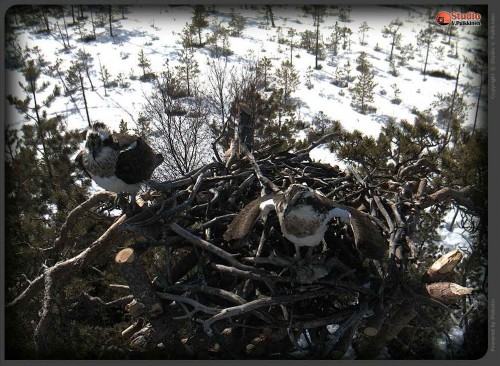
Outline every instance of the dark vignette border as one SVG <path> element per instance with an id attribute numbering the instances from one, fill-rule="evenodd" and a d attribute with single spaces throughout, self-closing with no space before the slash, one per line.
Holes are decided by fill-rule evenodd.
<path id="1" fill-rule="evenodd" d="M 499 153 L 499 145 L 495 139 L 500 136 L 499 127 L 495 122 L 500 114 L 496 91 L 496 56 L 498 52 L 496 45 L 496 39 L 498 35 L 496 24 L 496 17 L 500 8 L 498 1 L 494 0 L 484 0 L 477 2 L 473 0 L 441 0 L 438 5 L 457 4 L 488 4 L 488 20 L 489 28 L 488 49 L 489 53 L 488 108 L 488 125 L 489 187 L 495 187 L 498 183 L 499 166 L 493 166 L 491 157 L 496 157 Z M 59 4 L 101 4 L 105 3 L 135 5 L 197 4 L 201 3 L 205 4 L 228 5 L 242 3 L 236 0 L 215 0 L 211 1 L 203 0 L 173 0 L 112 0 L 100 1 L 92 0 L 82 1 L 46 0 L 1 0 L 0 5 L 0 37 L 3 41 L 0 50 L 0 106 L 3 111 L 2 122 L 5 129 L 6 84 L 4 50 L 5 52 L 5 15 L 9 7 L 22 4 L 36 4 L 40 5 Z M 5 360 L 5 247 L 1 244 L 5 243 L 5 162 L 4 158 L 5 148 L 5 136 L 3 132 L 0 141 L 0 265 L 2 269 L 0 273 L 0 303 L 2 307 L 0 314 L 0 364 L 11 365 L 43 365 L 86 364 L 98 364 L 120 365 L 134 361 L 37 361 Z M 490 281 L 489 288 L 489 341 L 488 350 L 484 357 L 473 362 L 481 364 L 488 364 L 493 363 L 497 353 L 496 344 L 496 301 L 499 297 L 499 286 L 497 282 L 491 284 L 491 279 L 500 278 L 498 266 L 494 265 L 498 258 L 499 246 L 494 244 L 498 241 L 500 225 L 489 225 L 489 244 L 488 253 L 492 265 L 488 267 Z M 273 0 L 272 4 L 288 5 L 310 3 L 338 4 L 347 3 L 352 5 L 401 4 L 402 1 L 359 0 L 339 1 L 309 0 L 295 1 Z M 249 361 L 245 360 L 231 361 L 170 361 L 141 361 L 141 364 L 160 364 L 166 362 L 182 365 L 195 364 L 221 365 L 230 363 L 247 364 L 259 363 L 285 365 L 285 361 Z M 444 365 L 469 362 L 471 361 L 439 360 L 431 360 L 424 363 Z M 372 362 L 379 363 L 383 362 L 411 364 L 417 365 L 421 361 L 399 361 L 342 361 L 347 362 L 367 363 Z M 497 222 L 499 215 L 491 204 L 488 212 L 490 224 Z M 410 4 L 421 5 L 437 5 L 431 0 L 413 0 Z M 490 201 L 497 202 L 499 198 L 499 192 L 489 188 Z M 264 0 L 252 0 L 247 3 L 258 4 L 270 3 Z M 325 364 L 332 361 L 317 360 L 308 362 Z"/>

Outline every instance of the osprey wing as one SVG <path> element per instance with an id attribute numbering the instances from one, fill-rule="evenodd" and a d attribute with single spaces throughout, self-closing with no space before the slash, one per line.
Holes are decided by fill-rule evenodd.
<path id="1" fill-rule="evenodd" d="M 113 135 L 112 137 L 115 148 L 120 151 L 117 161 L 115 172 L 116 176 L 128 184 L 134 184 L 146 181 L 150 178 L 154 170 L 158 165 L 158 156 L 142 138 L 135 136 L 130 136 L 121 134 L 117 134 L 118 136 Z"/>
<path id="2" fill-rule="evenodd" d="M 223 236 L 224 240 L 229 241 L 244 238 L 250 231 L 258 219 L 266 214 L 270 211 L 275 209 L 274 197 L 277 195 L 267 195 L 256 199 L 243 208 L 228 226 L 226 231 Z"/>
<path id="3" fill-rule="evenodd" d="M 380 262 L 385 258 L 387 249 L 386 241 L 382 236 L 377 226 L 369 219 L 368 215 L 364 214 L 356 209 L 351 207 L 351 226 L 354 233 L 355 241 L 357 249 L 366 257 L 371 259 L 375 259 Z"/>
<path id="4" fill-rule="evenodd" d="M 82 149 L 77 155 L 74 160 L 75 163 L 77 167 L 85 173 L 88 177 L 92 179 L 92 177 L 88 171 L 87 171 L 83 162 L 83 156 L 84 152 Z"/>
<path id="5" fill-rule="evenodd" d="M 351 226 L 354 235 L 355 245 L 357 249 L 364 257 L 381 261 L 385 258 L 386 249 L 386 241 L 382 236 L 377 226 L 370 220 L 368 215 L 361 212 L 354 208 L 337 204 L 332 201 L 334 206 L 331 212 L 331 217 L 340 217 L 344 222 L 348 222 Z"/>
<path id="6" fill-rule="evenodd" d="M 137 137 L 139 136 L 125 134 L 121 133 L 115 133 L 110 136 L 113 146 L 116 150 L 123 151 L 124 151 L 135 148 L 142 139 L 143 138 Z"/>

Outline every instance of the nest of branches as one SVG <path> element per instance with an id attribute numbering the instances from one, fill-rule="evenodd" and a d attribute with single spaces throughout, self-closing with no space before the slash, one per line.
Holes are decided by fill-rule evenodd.
<path id="1" fill-rule="evenodd" d="M 418 182 L 408 181 L 405 177 L 411 169 L 426 169 L 425 162 L 420 161 L 401 169 L 397 180 L 373 176 L 362 176 L 353 166 L 344 171 L 336 167 L 311 161 L 309 151 L 336 135 L 329 135 L 307 148 L 296 152 L 250 152 L 245 145 L 234 144 L 227 160 L 208 164 L 180 178 L 166 182 L 150 182 L 153 188 L 140 196 L 142 208 L 136 212 L 119 217 L 100 238 L 78 256 L 59 262 L 30 283 L 27 289 L 8 306 L 12 307 L 28 301 L 37 291 L 44 290 L 42 315 L 35 333 L 35 341 L 40 352 L 47 351 L 47 340 L 55 292 L 75 271 L 90 264 L 105 253 L 116 251 L 115 261 L 131 295 L 118 300 L 130 315 L 132 323 L 122 334 L 128 345 L 138 351 L 155 350 L 174 358 L 281 358 L 286 357 L 341 358 L 353 343 L 360 358 L 374 358 L 424 308 L 429 307 L 447 313 L 450 305 L 472 291 L 452 282 L 453 270 L 462 257 L 458 250 L 440 259 L 422 275 L 422 271 L 412 274 L 408 265 L 415 256 L 413 239 L 420 213 L 428 207 L 448 199 L 467 205 L 468 188 L 462 190 L 444 189 L 437 192 L 427 192 L 425 178 Z M 294 260 L 295 248 L 282 234 L 276 214 L 270 213 L 265 220 L 259 220 L 245 239 L 227 242 L 222 238 L 228 225 L 244 206 L 263 195 L 284 190 L 292 183 L 305 184 L 333 200 L 366 213 L 386 242 L 381 261 L 366 260 L 356 249 L 352 228 L 341 222 L 332 222 L 321 245 L 314 247 L 311 256 L 300 262 Z M 114 198 L 114 193 L 100 192 L 72 211 L 53 249 L 64 247 L 70 239 L 70 230 L 81 214 L 102 202 Z M 160 255 L 150 256 L 151 250 Z"/>

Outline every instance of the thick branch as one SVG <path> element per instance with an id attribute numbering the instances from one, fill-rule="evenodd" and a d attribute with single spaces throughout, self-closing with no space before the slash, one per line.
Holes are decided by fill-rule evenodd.
<path id="1" fill-rule="evenodd" d="M 231 254 L 220 248 L 206 241 L 184 229 L 177 224 L 171 224 L 170 229 L 180 236 L 187 240 L 193 244 L 202 248 L 222 258 L 235 267 L 239 269 L 254 272 L 255 268 L 242 264 L 235 259 L 235 255 Z"/>
<path id="2" fill-rule="evenodd" d="M 65 279 L 73 273 L 81 268 L 89 265 L 106 253 L 113 247 L 120 244 L 123 239 L 123 235 L 116 229 L 126 220 L 126 216 L 124 215 L 119 218 L 95 241 L 86 249 L 76 256 L 67 260 L 60 262 L 49 268 L 41 275 L 36 278 L 18 297 L 11 302 L 7 304 L 7 308 L 19 306 L 24 304 L 31 300 L 35 294 L 39 292 L 44 286 L 45 273 L 49 270 L 52 276 L 52 280 L 61 281 Z"/>
<path id="3" fill-rule="evenodd" d="M 444 201 L 449 200 L 455 201 L 457 205 L 463 206 L 479 214 L 483 214 L 484 209 L 477 206 L 467 197 L 473 193 L 474 187 L 472 186 L 467 186 L 458 190 L 448 187 L 443 188 L 433 193 L 428 195 L 424 198 L 420 204 L 420 208 L 423 209 Z"/>
<path id="4" fill-rule="evenodd" d="M 437 282 L 448 278 L 453 271 L 456 266 L 462 259 L 462 254 L 458 248 L 454 250 L 449 252 L 437 259 L 422 277 L 422 281 L 427 283 L 432 282 Z"/>
<path id="5" fill-rule="evenodd" d="M 270 180 L 266 177 L 264 176 L 253 155 L 246 147 L 245 145 L 241 145 L 241 148 L 249 160 L 261 185 L 262 188 L 266 188 L 266 187 L 270 189 L 274 192 L 280 192 L 280 189 Z"/>
<path id="6" fill-rule="evenodd" d="M 54 243 L 54 251 L 58 252 L 61 249 L 65 247 L 67 242 L 70 231 L 83 215 L 86 212 L 100 203 L 105 200 L 110 200 L 116 198 L 116 193 L 105 191 L 101 191 L 92 195 L 89 199 L 78 206 L 71 211 L 67 217 L 65 222 L 61 227 L 60 235 L 56 239 Z"/>
<path id="7" fill-rule="evenodd" d="M 150 278 L 133 249 L 131 248 L 125 248 L 116 254 L 115 259 L 115 263 L 118 265 L 120 272 L 127 282 L 132 293 L 135 299 L 143 304 L 144 304 L 146 313 L 153 318 L 163 312 L 161 303 L 152 286 Z"/>

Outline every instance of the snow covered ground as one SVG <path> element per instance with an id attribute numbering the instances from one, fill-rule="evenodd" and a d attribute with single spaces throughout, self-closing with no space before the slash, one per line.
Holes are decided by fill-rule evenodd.
<path id="1" fill-rule="evenodd" d="M 377 136 L 389 118 L 415 120 L 412 109 L 425 110 L 431 107 L 438 93 L 452 93 L 455 87 L 455 80 L 431 77 L 424 81 L 422 73 L 425 48 L 419 47 L 416 40 L 418 33 L 435 20 L 427 15 L 427 7 L 372 7 L 352 7 L 349 22 L 339 22 L 338 9 L 328 9 L 320 26 L 321 40 L 328 42 L 336 24 L 351 28 L 350 46 L 343 50 L 341 41 L 337 57 L 327 51 L 326 59 L 320 62 L 322 69 L 312 71 L 313 89 L 308 89 L 305 82 L 308 67 L 314 67 L 315 56 L 296 46 L 293 50 L 293 63 L 300 76 L 300 84 L 292 96 L 301 102 L 297 114 L 307 122 L 320 112 L 341 123 L 345 129 L 351 131 L 357 129 L 368 135 Z M 38 47 L 48 62 L 54 65 L 59 59 L 62 70 L 66 70 L 78 51 L 83 50 L 93 56 L 93 68 L 91 74 L 95 89 L 86 93 L 91 118 L 105 122 L 116 130 L 122 120 L 128 123 L 128 128 L 134 128 L 146 98 L 152 87 L 150 83 L 132 80 L 131 76 L 140 76 L 142 71 L 138 65 L 138 54 L 142 50 L 151 63 L 151 70 L 158 72 L 165 69 L 166 60 L 173 67 L 179 64 L 178 54 L 182 47 L 179 43 L 180 33 L 193 16 L 192 7 L 146 6 L 128 7 L 124 20 L 119 14 L 115 14 L 113 40 L 109 34 L 109 24 L 97 28 L 97 41 L 88 43 L 81 42 L 77 27 L 69 27 L 71 50 L 65 51 L 57 31 L 47 35 L 19 30 L 17 40 L 21 46 Z M 299 34 L 307 30 L 314 31 L 313 17 L 294 6 L 273 6 L 276 28 L 271 28 L 261 10 L 238 6 L 233 10 L 246 18 L 246 26 L 241 37 L 229 37 L 230 48 L 235 53 L 228 58 L 229 64 L 238 67 L 250 57 L 271 59 L 274 68 L 280 67 L 281 62 L 290 58 L 289 45 L 277 43 L 278 32 L 282 32 L 286 39 L 290 28 L 296 29 L 295 43 L 300 40 Z M 447 57 L 451 47 L 443 43 L 448 39 L 445 35 L 437 34 L 430 50 L 427 69 L 443 71 L 453 76 L 457 74 L 459 65 L 463 63 L 459 81 L 459 92 L 469 83 L 472 88 L 466 99 L 470 106 L 466 127 L 473 125 L 480 77 L 464 64 L 464 58 L 474 59 L 474 49 L 484 47 L 483 40 L 473 36 L 474 27 L 458 27 L 458 37 L 451 38 L 453 44 L 458 44 L 458 58 Z M 337 66 L 341 67 L 349 61 L 353 75 L 357 75 L 356 60 L 362 50 L 366 52 L 375 72 L 375 95 L 373 104 L 377 109 L 375 113 L 361 114 L 351 107 L 351 93 L 332 84 Z M 382 29 L 397 17 L 402 21 L 400 45 L 402 49 L 411 43 L 414 49 L 406 66 L 398 67 L 399 75 L 394 77 L 390 72 L 388 57 L 391 46 L 391 38 L 383 35 Z M 85 129 L 87 124 L 83 103 L 80 99 L 76 105 L 67 97 L 58 98 L 47 111 L 49 116 L 63 115 L 70 129 Z M 122 74 L 130 86 L 126 88 L 111 88 L 105 95 L 99 71 L 101 65 L 108 69 L 113 79 Z M 230 19 L 231 7 L 218 7 L 206 17 L 211 26 L 203 32 L 204 39 L 211 31 L 214 20 L 220 20 L 225 27 Z M 7 93 L 25 98 L 17 82 L 25 82 L 19 71 L 7 70 Z M 444 228 L 440 231 L 444 245 L 452 247 L 465 243 L 458 224 L 451 232 Z M 200 70 L 198 77 L 201 85 L 205 84 L 209 51 L 204 47 L 195 51 Z M 314 159 L 344 167 L 325 147 L 318 147 L 310 153 Z M 479 127 L 487 128 L 487 93 L 483 90 L 478 117 Z M 12 106 L 7 105 L 8 125 L 18 127 L 26 121 Z M 370 28 L 365 39 L 367 45 L 361 45 L 359 27 L 365 20 Z M 400 89 L 402 104 L 392 104 L 394 83 Z M 60 81 L 45 74 L 44 79 L 54 85 Z M 91 25 L 88 19 L 83 33 L 91 33 Z M 65 22 L 71 23 L 71 14 L 66 14 Z M 394 53 L 399 54 L 402 50 L 396 48 Z M 49 19 L 55 25 L 56 19 Z M 62 18 L 57 22 L 62 26 Z M 450 213 L 449 222 L 454 213 Z"/>
<path id="2" fill-rule="evenodd" d="M 321 111 L 331 118 L 340 121 L 347 130 L 357 129 L 368 135 L 378 135 L 380 128 L 390 117 L 412 121 L 416 118 L 411 112 L 412 108 L 424 110 L 430 107 L 438 92 L 453 92 L 456 81 L 428 76 L 425 82 L 421 73 L 425 52 L 416 45 L 416 37 L 419 31 L 427 26 L 429 20 L 425 8 L 353 7 L 350 22 L 345 23 L 338 20 L 337 10 L 328 10 L 320 27 L 321 37 L 326 43 L 330 37 L 337 21 L 340 27 L 347 26 L 352 30 L 350 49 L 343 50 L 340 44 L 338 55 L 334 57 L 328 52 L 325 60 L 321 62 L 322 70 L 313 70 L 312 80 L 314 87 L 310 91 L 305 84 L 305 77 L 308 66 L 314 67 L 314 56 L 299 48 L 294 48 L 293 64 L 300 74 L 301 82 L 293 97 L 300 99 L 299 115 L 307 121 Z M 93 83 L 96 89 L 87 95 L 91 118 L 102 120 L 116 128 L 121 120 L 131 123 L 136 120 L 144 102 L 144 96 L 152 86 L 148 83 L 128 79 L 130 87 L 126 89 L 114 88 L 105 96 L 99 76 L 99 64 L 105 65 L 114 79 L 121 73 L 127 78 L 131 75 L 140 76 L 141 71 L 138 65 L 138 54 L 142 50 L 151 63 L 151 70 L 163 71 L 166 60 L 173 66 L 178 64 L 178 53 L 182 47 L 179 43 L 179 35 L 186 23 L 190 23 L 193 11 L 190 7 L 144 6 L 129 7 L 125 20 L 115 14 L 116 21 L 113 25 L 115 36 L 112 42 L 108 27 L 97 28 L 97 42 L 81 43 L 76 27 L 69 28 L 71 51 L 65 52 L 60 38 L 55 31 L 53 35 L 44 35 L 21 32 L 17 38 L 21 46 L 39 46 L 48 62 L 55 63 L 57 59 L 62 61 L 62 69 L 66 69 L 80 48 L 94 57 Z M 241 37 L 229 37 L 230 47 L 234 54 L 228 58 L 230 65 L 238 65 L 246 60 L 250 54 L 257 58 L 266 57 L 271 59 L 274 67 L 279 67 L 281 62 L 289 59 L 289 46 L 277 43 L 278 27 L 287 39 L 288 30 L 294 28 L 298 34 L 307 30 L 314 31 L 313 18 L 294 6 L 274 7 L 276 28 L 269 27 L 261 10 L 254 10 L 238 7 L 234 10 L 245 17 L 247 25 Z M 349 92 L 339 93 L 342 89 L 331 84 L 337 66 L 350 62 L 353 74 L 356 75 L 356 59 L 361 51 L 367 52 L 369 62 L 374 66 L 376 87 L 374 104 L 377 109 L 376 113 L 364 115 L 357 112 L 350 106 L 351 97 Z M 472 35 L 473 27 L 458 28 L 459 37 L 452 37 L 452 43 L 458 41 L 460 59 L 447 57 L 449 47 L 441 43 L 448 37 L 438 34 L 431 46 L 427 70 L 441 70 L 455 76 L 464 57 L 475 58 L 471 50 L 481 46 L 481 40 Z M 398 67 L 399 76 L 392 76 L 389 72 L 388 54 L 390 50 L 391 39 L 382 33 L 382 28 L 397 18 L 403 21 L 401 29 L 401 47 L 411 43 L 415 50 L 406 67 Z M 80 114 L 68 98 L 61 98 L 49 109 L 49 115 L 64 114 L 70 128 L 85 128 L 87 124 L 83 110 L 83 105 L 79 105 Z M 23 81 L 19 72 L 7 69 L 7 93 L 22 96 L 16 81 Z M 461 69 L 460 87 L 469 82 L 476 90 L 479 84 L 479 75 L 467 69 Z M 196 50 L 196 58 L 200 66 L 199 80 L 203 81 L 209 56 L 207 48 Z M 216 7 L 216 14 L 209 14 L 208 21 L 221 20 L 226 27 L 230 16 L 230 7 Z M 360 44 L 358 29 L 365 20 L 371 29 L 367 33 L 364 46 Z M 396 84 L 401 92 L 402 104 L 391 104 L 393 96 L 391 84 Z M 477 91 L 469 95 L 468 101 L 474 108 L 470 108 L 468 124 L 473 122 Z M 19 124 L 24 120 L 9 105 L 9 123 Z M 486 121 L 486 97 L 484 92 L 479 118 L 484 128 Z M 445 46 L 444 56 L 440 58 L 438 50 L 439 46 Z M 91 34 L 91 27 L 88 20 L 84 31 Z M 67 13 L 66 22 L 71 23 L 71 17 Z M 293 40 L 298 43 L 300 36 L 296 35 Z M 377 44 L 381 51 L 373 50 Z"/>

